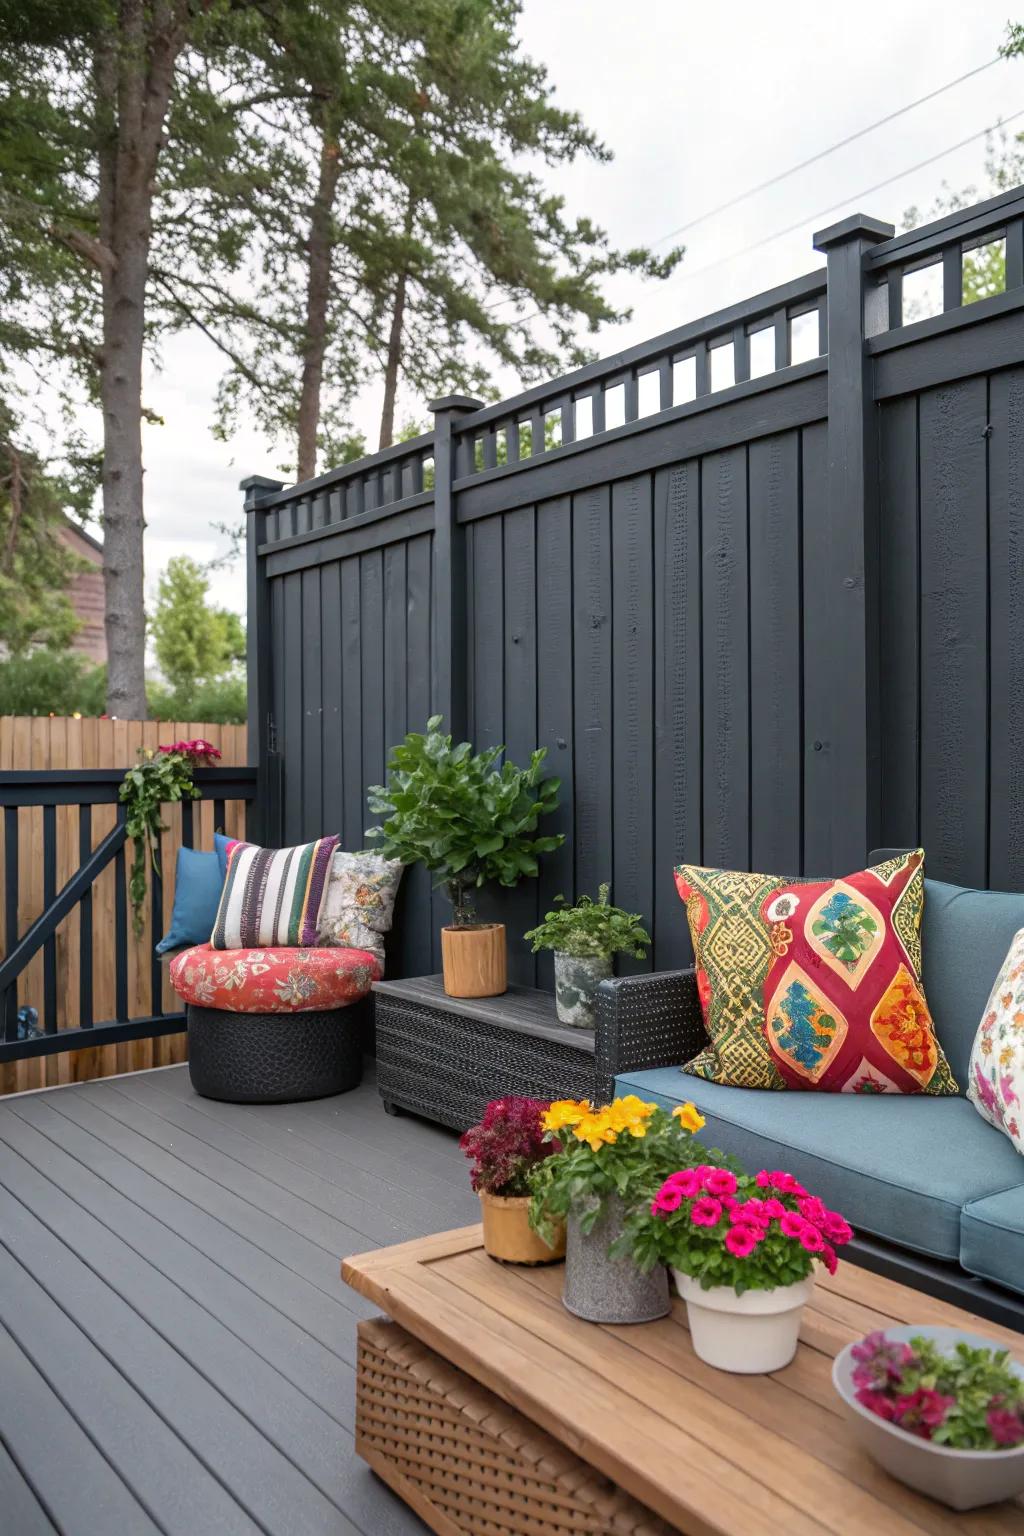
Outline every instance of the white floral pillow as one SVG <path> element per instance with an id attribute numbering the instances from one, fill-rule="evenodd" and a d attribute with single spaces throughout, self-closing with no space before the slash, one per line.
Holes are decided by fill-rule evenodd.
<path id="1" fill-rule="evenodd" d="M 983 1117 L 1010 1138 L 1018 1152 L 1024 1155 L 1024 1116 L 1021 1102 L 1024 1097 L 1024 928 L 1014 936 L 991 994 L 974 1042 L 970 1063 L 968 1096 Z"/>
<path id="2" fill-rule="evenodd" d="M 395 902 L 403 868 L 401 861 L 390 861 L 371 851 L 351 853 L 337 850 L 333 856 L 327 891 L 320 919 L 318 944 L 367 950 L 384 960 L 384 937 L 390 930 Z"/>

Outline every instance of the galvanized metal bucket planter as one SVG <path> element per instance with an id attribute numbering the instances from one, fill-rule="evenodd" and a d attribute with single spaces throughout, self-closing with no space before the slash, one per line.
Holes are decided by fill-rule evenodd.
<path id="1" fill-rule="evenodd" d="M 576 1316 L 595 1323 L 624 1324 L 651 1321 L 667 1315 L 670 1309 L 668 1275 L 663 1265 L 644 1274 L 631 1258 L 610 1258 L 608 1249 L 622 1233 L 624 1212 L 620 1199 L 614 1195 L 606 1198 L 605 1207 L 589 1234 L 581 1231 L 580 1220 L 588 1207 L 576 1207 L 570 1212 L 567 1223 L 566 1265 L 562 1300 L 566 1308 Z"/>
<path id="2" fill-rule="evenodd" d="M 556 1010 L 560 1022 L 573 1027 L 594 1028 L 594 1006 L 597 989 L 601 982 L 612 975 L 612 959 L 603 957 L 576 957 L 561 951 L 554 952 Z"/>

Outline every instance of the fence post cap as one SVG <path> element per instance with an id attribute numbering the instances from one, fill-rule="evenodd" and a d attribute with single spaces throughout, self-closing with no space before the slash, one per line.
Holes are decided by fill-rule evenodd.
<path id="1" fill-rule="evenodd" d="M 429 402 L 428 409 L 435 414 L 444 411 L 472 412 L 483 408 L 483 402 L 470 397 L 458 394 L 454 394 Z"/>
<path id="2" fill-rule="evenodd" d="M 242 479 L 239 484 L 239 489 L 245 493 L 245 510 L 252 510 L 264 496 L 272 494 L 283 489 L 285 483 L 262 475 L 254 475 Z"/>
<path id="3" fill-rule="evenodd" d="M 858 238 L 875 243 L 893 238 L 895 234 L 895 225 L 860 213 L 854 213 L 814 234 L 812 238 L 814 249 L 827 253 L 830 248 Z"/>

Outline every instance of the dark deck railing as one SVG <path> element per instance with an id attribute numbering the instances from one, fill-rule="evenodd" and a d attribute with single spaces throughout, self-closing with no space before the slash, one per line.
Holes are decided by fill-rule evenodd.
<path id="1" fill-rule="evenodd" d="M 181 1030 L 184 1014 L 163 1008 L 164 971 L 160 957 L 151 950 L 148 965 L 149 1013 L 132 1016 L 129 1001 L 130 917 L 127 900 L 125 808 L 118 799 L 123 769 L 75 769 L 71 770 L 0 772 L 0 798 L 4 835 L 4 946 L 0 969 L 0 1062 L 160 1035 Z M 248 766 L 197 770 L 196 781 L 205 800 L 212 802 L 214 827 L 224 829 L 226 805 L 243 801 L 248 809 L 256 794 L 256 770 Z M 65 983 L 58 968 L 58 928 L 78 909 L 78 1028 L 58 1028 L 58 992 Z M 110 942 L 114 952 L 114 1018 L 96 1022 L 94 1015 L 94 962 L 97 942 Z M 41 859 L 43 908 L 22 933 L 18 931 L 21 864 L 29 857 Z M 58 808 L 77 808 L 78 869 L 58 890 Z M 42 997 L 31 999 L 38 1021 L 29 1029 L 19 1017 L 18 982 L 37 955 L 42 954 Z M 94 889 L 98 877 L 114 866 L 113 927 L 110 935 L 99 935 L 95 930 Z M 150 871 L 148 934 L 154 944 L 164 928 L 163 876 L 162 869 Z M 20 839 L 19 810 L 41 807 L 42 840 L 23 850 Z M 93 810 L 97 807 L 114 807 L 115 826 L 93 847 Z M 181 844 L 193 847 L 194 802 L 181 804 Z"/>

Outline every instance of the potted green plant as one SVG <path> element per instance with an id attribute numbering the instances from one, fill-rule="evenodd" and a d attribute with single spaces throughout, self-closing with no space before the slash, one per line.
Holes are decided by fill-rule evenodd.
<path id="1" fill-rule="evenodd" d="M 563 834 L 536 836 L 539 819 L 557 808 L 560 781 L 543 777 L 544 748 L 532 753 L 529 768 L 521 769 L 506 761 L 497 765 L 505 748 L 497 746 L 475 754 L 467 741 L 454 746 L 452 736 L 443 733 L 441 716 L 429 718 L 426 733 L 411 733 L 389 754 L 387 786 L 372 786 L 367 793 L 370 810 L 384 819 L 365 834 L 386 858 L 425 865 L 449 897 L 454 923 L 441 929 L 445 991 L 456 997 L 494 996 L 507 990 L 506 928 L 501 923 L 477 923 L 473 905 L 475 892 L 490 881 L 509 888 L 538 873 L 538 856 L 562 845 Z"/>
<path id="2" fill-rule="evenodd" d="M 840 1214 L 830 1210 L 787 1172 L 763 1170 L 753 1177 L 729 1166 L 690 1161 L 668 1175 L 646 1208 L 636 1206 L 628 1218 L 622 1245 L 644 1272 L 667 1264 L 686 1304 L 693 1347 L 699 1357 L 716 1368 L 737 1373 L 767 1373 L 783 1368 L 795 1354 L 802 1310 L 813 1289 L 816 1263 L 834 1272 L 837 1262 L 836 1249 L 850 1240 L 852 1231 Z"/>
<path id="3" fill-rule="evenodd" d="M 560 1021 L 574 1027 L 592 1028 L 594 1023 L 594 1003 L 598 985 L 612 974 L 614 955 L 623 953 L 642 959 L 652 939 L 641 925 L 641 916 L 609 904 L 609 884 L 599 885 L 597 901 L 583 894 L 574 905 L 567 903 L 562 895 L 556 896 L 554 909 L 547 913 L 542 923 L 525 934 L 535 953 L 546 948 L 554 952 L 556 1010 Z"/>
<path id="4" fill-rule="evenodd" d="M 548 1243 L 529 1223 L 530 1192 L 528 1178 L 532 1168 L 558 1151 L 558 1143 L 545 1140 L 543 1118 L 549 1108 L 549 1103 L 528 1098 L 511 1096 L 489 1102 L 480 1122 L 464 1133 L 459 1144 L 468 1158 L 472 1159 L 471 1182 L 481 1201 L 484 1248 L 491 1257 L 504 1262 L 530 1264 L 549 1263 L 563 1258 L 565 1251 L 565 1223 L 556 1223 Z"/>
<path id="5" fill-rule="evenodd" d="M 706 1152 L 694 1138 L 704 1121 L 692 1104 L 678 1106 L 672 1113 L 630 1094 L 596 1108 L 587 1101 L 555 1101 L 542 1120 L 546 1137 L 559 1143 L 558 1151 L 530 1171 L 529 1182 L 533 1197 L 529 1219 L 541 1236 L 549 1240 L 554 1223 L 566 1222 L 566 1267 L 562 1301 L 568 1310 L 589 1321 L 620 1324 L 647 1321 L 666 1315 L 670 1305 L 666 1269 L 652 1262 L 642 1269 L 621 1245 L 627 1216 L 636 1206 L 649 1204 L 652 1193 L 670 1170 L 718 1154 Z"/>

